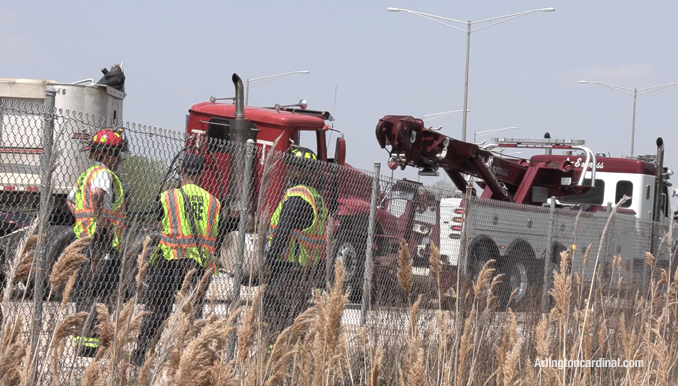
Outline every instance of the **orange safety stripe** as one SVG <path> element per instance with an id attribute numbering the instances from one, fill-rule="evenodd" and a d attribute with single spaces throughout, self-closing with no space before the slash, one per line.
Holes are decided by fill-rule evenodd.
<path id="1" fill-rule="evenodd" d="M 193 243 L 194 244 L 175 243 L 169 240 L 161 239 L 158 244 L 164 245 L 172 249 L 173 253 L 176 259 L 176 252 L 180 250 L 183 251 L 190 248 L 198 248 L 197 244 Z M 214 252 L 216 246 L 212 245 L 201 244 L 201 247 L 209 252 Z"/>
<path id="2" fill-rule="evenodd" d="M 105 168 L 104 166 L 100 165 L 91 169 L 86 177 L 83 187 L 84 192 L 83 196 L 83 209 L 79 210 L 76 210 L 76 226 L 79 226 L 85 237 L 89 237 L 89 227 L 95 214 L 94 213 L 93 208 L 92 191 L 88 188 L 97 172 Z"/>
<path id="3" fill-rule="evenodd" d="M 190 234 L 184 234 L 183 230 L 185 227 L 183 216 L 182 206 L 190 205 L 190 202 L 185 202 L 184 198 L 179 189 L 173 189 L 165 193 L 164 203 L 167 208 L 168 233 L 163 233 L 159 244 L 169 248 L 173 259 L 184 258 L 188 249 L 192 249 L 200 247 L 213 255 L 215 248 L 217 238 L 209 234 L 205 235 L 201 234 L 200 229 L 195 229 L 196 235 Z M 208 209 L 207 227 L 206 231 L 210 232 L 214 231 L 213 222 L 215 222 L 218 211 L 219 204 L 217 200 L 210 196 L 209 198 Z"/>
<path id="4" fill-rule="evenodd" d="M 293 230 L 293 234 L 292 236 L 297 243 L 302 244 L 307 247 L 307 254 L 310 260 L 312 260 L 314 264 L 317 260 L 315 257 L 315 252 L 320 249 L 321 249 L 324 242 L 324 237 L 312 238 L 309 237 L 296 230 Z M 302 240 L 299 235 L 314 241 L 311 242 L 306 242 Z"/>
<path id="5" fill-rule="evenodd" d="M 169 192 L 168 192 L 164 194 L 164 197 L 165 203 L 168 209 L 168 211 L 171 211 L 172 209 L 170 202 L 169 196 Z M 167 216 L 167 220 L 169 225 L 169 227 L 172 231 L 174 229 L 173 222 L 173 217 L 170 213 L 170 216 Z"/>
<path id="6" fill-rule="evenodd" d="M 305 196 L 312 204 L 311 204 L 315 213 L 317 213 L 317 209 L 315 203 L 315 201 L 311 192 L 307 187 L 301 186 L 296 186 L 296 187 L 289 189 L 288 192 L 289 194 L 294 193 L 299 193 Z"/>
<path id="7" fill-rule="evenodd" d="M 175 242 L 174 243 L 172 239 L 167 239 L 163 237 L 160 242 L 161 243 L 170 247 L 175 248 L 188 249 L 186 248 L 196 247 L 196 243 L 183 243 L 179 242 L 179 243 Z"/>
<path id="8" fill-rule="evenodd" d="M 105 170 L 107 167 L 100 165 L 91 170 L 86 180 L 84 185 L 85 191 L 84 204 L 84 208 L 93 209 L 93 197 L 92 189 L 87 189 L 87 187 L 91 186 L 91 183 L 96 174 L 101 170 Z"/>
<path id="9" fill-rule="evenodd" d="M 160 240 L 176 245 L 180 245 L 188 247 L 197 247 L 197 243 L 195 242 L 193 237 L 186 238 L 184 237 L 176 237 L 169 235 L 162 235 Z M 207 239 L 201 244 L 207 248 L 214 248 L 215 239 Z"/>
<path id="10" fill-rule="evenodd" d="M 211 235 L 212 227 L 215 218 L 216 206 L 213 197 L 209 196 L 208 213 L 208 217 L 207 226 L 205 230 L 205 234 L 209 237 Z"/>
<path id="11" fill-rule="evenodd" d="M 176 230 L 175 234 L 184 234 L 183 225 L 181 219 L 181 212 L 179 196 L 179 190 L 174 188 L 171 192 L 173 201 L 173 205 L 171 208 L 171 213 L 175 216 L 176 222 L 176 228 L 172 230 Z M 184 207 L 186 204 L 184 202 Z"/>
<path id="12" fill-rule="evenodd" d="M 179 216 L 179 204 L 177 201 L 177 197 L 175 194 L 175 189 L 172 189 L 165 194 L 165 198 L 167 202 L 167 210 L 169 213 L 168 220 L 171 234 L 180 235 L 184 232 L 181 232 L 181 219 Z"/>
<path id="13" fill-rule="evenodd" d="M 292 231 L 292 235 L 297 239 L 297 241 L 309 247 L 311 247 L 321 245 L 325 238 L 321 237 L 315 237 L 309 236 L 298 230 L 297 229 L 293 229 Z"/>

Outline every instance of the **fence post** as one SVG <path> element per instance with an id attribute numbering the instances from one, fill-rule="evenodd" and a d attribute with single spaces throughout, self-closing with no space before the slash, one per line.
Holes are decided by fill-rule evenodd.
<path id="1" fill-rule="evenodd" d="M 236 262 L 235 273 L 233 281 L 233 286 L 232 301 L 230 307 L 232 313 L 240 298 L 241 283 L 243 274 L 242 269 L 243 264 L 249 207 L 253 159 L 255 152 L 255 141 L 249 138 L 246 143 L 246 152 L 244 161 L 244 168 L 243 179 L 240 190 L 238 237 L 236 247 Z M 236 333 L 235 330 L 230 333 L 227 349 L 228 362 L 232 359 L 234 355 Z"/>
<path id="2" fill-rule="evenodd" d="M 544 260 L 543 287 L 541 301 L 541 311 L 544 313 L 548 312 L 548 294 L 551 284 L 551 272 L 553 268 L 551 259 L 554 252 L 553 237 L 555 225 L 555 209 L 556 197 L 552 195 L 550 203 L 549 220 L 547 232 L 547 253 Z"/>
<path id="3" fill-rule="evenodd" d="M 460 310 L 462 296 L 461 291 L 461 277 L 464 276 L 464 280 L 468 280 L 468 255 L 470 227 L 471 199 L 474 189 L 472 183 L 472 179 L 467 183 L 463 199 L 463 209 L 464 209 L 460 247 L 460 251 L 456 268 L 457 272 L 456 277 L 456 286 L 454 318 L 455 318 L 454 326 L 455 330 L 453 368 L 452 374 L 456 374 L 458 370 L 458 364 L 459 342 L 463 332 L 463 323 L 460 322 L 465 319 L 464 310 Z"/>
<path id="4" fill-rule="evenodd" d="M 372 189 L 367 240 L 366 251 L 365 266 L 363 278 L 363 294 L 361 304 L 361 325 L 364 325 L 366 321 L 366 316 L 368 307 L 371 303 L 371 299 L 373 268 L 373 247 L 376 222 L 376 211 L 378 196 L 380 189 L 379 185 L 380 173 L 380 163 L 375 161 L 374 165 Z"/>
<path id="5" fill-rule="evenodd" d="M 650 281 L 653 267 L 649 266 L 643 257 L 642 289 L 646 291 L 645 292 L 646 299 L 648 299 L 651 293 L 650 288 Z M 656 224 L 653 219 L 650 222 L 650 232 L 649 249 L 650 253 L 657 257 L 657 255 L 655 252 L 656 247 L 655 243 L 656 231 Z"/>
<path id="6" fill-rule="evenodd" d="M 611 255 L 610 251 L 610 247 L 612 244 L 612 239 L 610 235 L 610 234 L 612 230 L 612 226 L 611 229 L 604 241 L 604 248 L 603 248 L 605 260 L 604 260 L 606 264 L 610 262 L 611 261 L 610 256 Z M 612 203 L 608 201 L 606 208 L 606 212 L 608 219 L 610 215 L 612 210 Z M 610 273 L 610 287 L 612 284 L 612 276 Z M 614 252 L 613 250 L 612 254 L 613 256 Z M 583 269 L 585 270 L 585 266 Z M 614 224 L 613 222 L 612 225 Z"/>
<path id="7" fill-rule="evenodd" d="M 50 170 L 52 154 L 56 89 L 51 86 L 47 86 L 43 115 L 43 151 L 41 163 L 41 173 L 40 202 L 38 222 L 38 239 L 36 247 L 37 254 L 33 270 L 34 279 L 33 292 L 33 318 L 31 328 L 31 344 L 30 348 L 31 362 L 31 373 L 29 385 L 35 383 L 39 364 L 38 357 L 40 335 L 42 328 L 43 295 L 45 252 L 49 241 L 45 239 L 50 219 L 50 210 L 51 174 Z"/>

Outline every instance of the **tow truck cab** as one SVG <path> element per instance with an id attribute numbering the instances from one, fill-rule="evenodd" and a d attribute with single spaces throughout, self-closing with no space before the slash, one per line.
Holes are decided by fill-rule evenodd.
<path id="1" fill-rule="evenodd" d="M 589 195 L 586 204 L 592 207 L 591 211 L 604 208 L 609 204 L 614 206 L 625 195 L 631 198 L 620 206 L 619 214 L 630 214 L 641 220 L 652 220 L 655 202 L 655 192 L 657 188 L 657 167 L 655 155 L 644 155 L 631 158 L 620 158 L 604 157 L 599 153 L 596 164 L 595 185 L 594 194 Z M 669 203 L 670 199 L 669 190 L 671 183 L 668 179 L 673 172 L 669 169 L 664 168 L 664 176 L 661 189 L 656 199 L 660 202 L 657 207 L 659 211 L 657 218 L 659 222 L 664 223 L 669 222 L 670 210 Z M 530 158 L 530 163 L 538 163 L 545 160 L 560 161 L 566 160 L 571 162 L 577 173 L 577 178 L 581 173 L 585 158 L 578 155 L 536 155 Z M 585 185 L 590 183 L 591 173 L 589 170 L 585 176 Z M 561 200 L 562 204 L 567 204 L 566 200 Z"/>

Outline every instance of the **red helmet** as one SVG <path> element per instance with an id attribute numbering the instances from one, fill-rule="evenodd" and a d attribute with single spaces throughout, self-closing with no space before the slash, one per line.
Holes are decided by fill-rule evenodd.
<path id="1" fill-rule="evenodd" d="M 117 132 L 110 129 L 101 129 L 95 133 L 95 135 L 91 137 L 90 144 L 83 148 L 82 151 L 95 150 L 124 150 L 126 146 L 126 142 L 123 138 L 121 134 Z"/>

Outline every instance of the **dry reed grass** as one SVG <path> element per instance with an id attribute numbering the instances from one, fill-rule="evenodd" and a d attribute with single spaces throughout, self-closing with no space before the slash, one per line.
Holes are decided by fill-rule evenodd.
<path id="1" fill-rule="evenodd" d="M 197 285 L 193 285 L 195 272 L 189 272 L 175 298 L 176 309 L 164 324 L 146 355 L 146 362 L 142 369 L 135 368 L 130 360 L 142 319 L 147 315 L 137 307 L 134 297 L 114 311 L 97 304 L 97 328 L 102 344 L 95 358 L 86 368 L 80 380 L 82 385 L 178 385 L 182 384 L 213 385 L 485 385 L 600 385 L 677 384 L 678 377 L 678 273 L 658 266 L 657 258 L 651 254 L 640 256 L 651 270 L 647 288 L 630 289 L 630 280 L 618 255 L 611 259 L 609 279 L 603 280 L 598 269 L 591 283 L 585 282 L 573 269 L 574 250 L 564 250 L 553 275 L 553 286 L 549 293 L 553 305 L 548 313 L 497 311 L 498 291 L 503 278 L 495 269 L 496 261 L 490 260 L 484 265 L 475 281 L 459 294 L 460 313 L 443 308 L 440 290 L 440 255 L 436 246 L 432 244 L 429 265 L 436 286 L 437 310 L 426 310 L 429 298 L 419 295 L 413 303 L 400 304 L 401 315 L 406 322 L 396 339 L 389 338 L 393 325 L 363 325 L 356 340 L 341 322 L 349 299 L 344 290 L 344 273 L 341 264 L 334 265 L 335 282 L 324 291 L 315 293 L 313 304 L 279 335 L 272 348 L 265 347 L 261 338 L 266 327 L 261 318 L 261 292 L 250 304 L 233 308 L 224 320 L 212 313 L 201 318 L 195 317 L 196 297 L 207 279 L 203 276 Z M 2 338 L 0 342 L 0 384 L 18 384 L 26 381 L 28 337 L 21 335 L 23 319 L 6 317 L 2 322 Z M 79 333 L 87 313 L 78 313 L 59 320 L 49 343 L 49 365 L 42 368 L 45 373 L 64 374 L 62 364 L 74 359 L 67 348 L 68 337 Z M 535 360 L 595 360 L 599 358 L 642 360 L 645 366 L 637 368 L 559 368 L 535 366 Z M 393 279 L 409 299 L 413 294 L 412 259 L 403 240 L 398 260 L 398 271 Z M 79 258 L 62 256 L 63 261 L 51 282 L 54 287 L 66 283 L 62 310 L 70 297 Z M 147 243 L 138 259 L 139 274 L 136 278 L 137 290 L 144 274 Z M 227 341 L 234 330 L 237 338 L 232 359 L 228 360 Z M 59 384 L 65 377 L 52 376 L 51 384 Z M 589 246 L 583 260 L 594 259 Z"/>
<path id="2" fill-rule="evenodd" d="M 84 237 L 73 242 L 65 249 L 54 265 L 49 280 L 52 292 L 68 281 L 69 278 L 77 271 L 80 264 L 87 260 L 86 256 L 82 252 L 83 249 L 88 246 L 91 240 L 91 237 Z"/>

